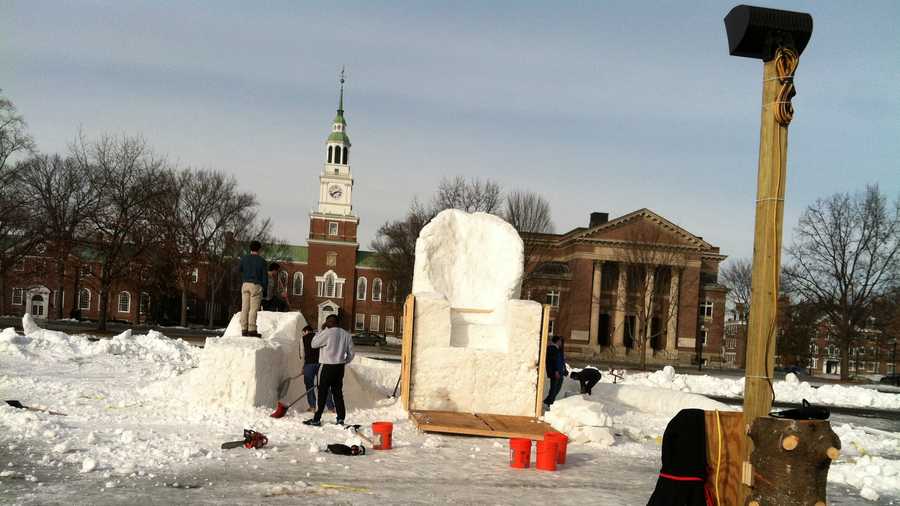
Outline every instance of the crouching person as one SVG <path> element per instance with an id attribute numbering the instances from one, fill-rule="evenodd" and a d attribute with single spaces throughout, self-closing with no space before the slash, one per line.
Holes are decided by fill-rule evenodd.
<path id="1" fill-rule="evenodd" d="M 579 371 L 575 371 L 571 372 L 570 377 L 575 380 L 579 381 L 580 385 L 580 393 L 590 395 L 593 387 L 600 381 L 601 375 L 600 371 L 592 367 L 587 367 Z"/>
<path id="2" fill-rule="evenodd" d="M 343 425 L 346 412 L 342 388 L 345 369 L 346 364 L 352 361 L 354 357 L 352 338 L 350 333 L 338 326 L 339 320 L 337 315 L 329 315 L 325 322 L 325 329 L 320 332 L 312 339 L 311 346 L 320 350 L 319 361 L 321 365 L 317 401 L 317 408 L 313 418 L 303 422 L 304 424 L 317 426 L 321 425 L 321 418 L 326 406 L 329 392 L 333 395 L 337 418 L 336 423 Z"/>

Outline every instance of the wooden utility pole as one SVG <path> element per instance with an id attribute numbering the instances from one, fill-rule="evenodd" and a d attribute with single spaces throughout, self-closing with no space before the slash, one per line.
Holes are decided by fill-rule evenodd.
<path id="1" fill-rule="evenodd" d="M 750 312 L 747 338 L 744 401 L 744 424 L 748 429 L 756 418 L 767 415 L 771 409 L 774 391 L 772 386 L 776 345 L 776 330 L 786 172 L 788 126 L 794 114 L 790 100 L 794 95 L 793 76 L 801 54 L 812 33 L 812 17 L 808 14 L 740 5 L 731 10 L 725 20 L 731 55 L 761 59 L 764 63 L 759 153 Z M 738 505 L 745 505 L 753 481 L 754 471 L 750 463 L 753 441 L 746 437 L 742 451 L 742 484 Z"/>

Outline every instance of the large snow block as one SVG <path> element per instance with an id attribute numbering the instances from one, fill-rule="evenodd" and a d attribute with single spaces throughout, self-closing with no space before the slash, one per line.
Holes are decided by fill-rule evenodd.
<path id="1" fill-rule="evenodd" d="M 538 302 L 517 300 L 520 293 L 523 268 L 522 242 L 517 232 L 507 223 L 498 217 L 481 213 L 470 214 L 450 209 L 441 213 L 424 228 L 417 241 L 413 288 L 415 300 L 410 397 L 410 409 L 526 416 L 535 416 L 535 408 L 540 347 L 541 306 Z"/>
<path id="2" fill-rule="evenodd" d="M 242 337 L 238 314 L 233 317 L 223 337 L 208 338 L 200 358 L 200 364 L 190 383 L 193 398 L 231 407 L 274 406 L 279 399 L 277 390 L 283 380 L 293 378 L 284 397 L 292 399 L 303 393 L 301 334 L 306 321 L 300 312 L 258 312 L 257 327 L 263 338 Z"/>

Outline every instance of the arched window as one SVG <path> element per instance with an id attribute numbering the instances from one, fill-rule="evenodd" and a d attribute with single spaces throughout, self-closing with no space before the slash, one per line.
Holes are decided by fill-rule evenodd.
<path id="1" fill-rule="evenodd" d="M 339 164 L 341 164 L 341 158 L 342 150 L 340 146 L 336 146 L 335 149 L 335 158 L 334 163 Z"/>
<path id="2" fill-rule="evenodd" d="M 78 301 L 78 310 L 89 310 L 91 302 L 91 293 L 90 289 L 86 288 L 82 288 L 79 290 Z"/>
<path id="3" fill-rule="evenodd" d="M 350 164 L 349 163 L 349 149 L 348 147 L 344 147 L 343 152 L 343 163 L 346 165 Z"/>
<path id="4" fill-rule="evenodd" d="M 317 297 L 334 297 L 341 298 L 342 296 L 344 282 L 344 278 L 338 278 L 334 271 L 328 271 L 322 276 L 316 278 L 317 288 Z"/>
<path id="5" fill-rule="evenodd" d="M 131 298 L 130 293 L 126 291 L 121 291 L 118 296 L 118 302 L 117 309 L 119 313 L 130 313 L 130 306 Z"/>
<path id="6" fill-rule="evenodd" d="M 299 296 L 303 294 L 303 280 L 304 280 L 302 272 L 295 272 L 293 276 L 293 282 L 292 291 L 293 295 Z"/>
<path id="7" fill-rule="evenodd" d="M 146 292 L 141 292 L 139 302 L 139 310 L 140 314 L 145 315 L 149 313 L 150 307 L 150 294 Z"/>
<path id="8" fill-rule="evenodd" d="M 376 278 L 373 280 L 372 295 L 372 301 L 382 301 L 382 281 L 380 278 Z"/>
<path id="9" fill-rule="evenodd" d="M 393 280 L 388 283 L 387 294 L 387 300 L 390 302 L 396 302 L 398 289 L 398 284 L 396 280 Z"/>
<path id="10" fill-rule="evenodd" d="M 327 159 L 328 163 L 332 163 L 333 157 L 333 146 L 328 145 Z"/>
<path id="11" fill-rule="evenodd" d="M 364 277 L 359 277 L 357 284 L 357 300 L 363 301 L 366 300 L 367 284 L 367 279 Z"/>

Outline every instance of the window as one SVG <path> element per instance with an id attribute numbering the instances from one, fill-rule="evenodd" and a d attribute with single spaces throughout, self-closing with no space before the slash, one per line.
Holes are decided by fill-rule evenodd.
<path id="1" fill-rule="evenodd" d="M 90 310 L 91 295 L 91 291 L 87 288 L 80 288 L 78 296 L 78 310 Z"/>
<path id="2" fill-rule="evenodd" d="M 24 271 L 25 269 L 25 264 L 24 259 L 20 259 L 15 263 L 14 267 L 14 271 Z"/>
<path id="3" fill-rule="evenodd" d="M 293 282 L 292 291 L 293 295 L 299 296 L 303 294 L 303 280 L 304 280 L 302 272 L 295 272 L 293 276 Z"/>
<path id="4" fill-rule="evenodd" d="M 329 222 L 328 225 L 328 235 L 333 236 L 337 236 L 339 231 L 339 224 L 336 222 Z"/>
<path id="5" fill-rule="evenodd" d="M 22 305 L 24 297 L 24 288 L 12 288 L 12 305 Z"/>
<path id="6" fill-rule="evenodd" d="M 560 304 L 560 292 L 557 290 L 552 290 L 546 293 L 546 303 L 550 305 L 551 307 L 558 308 Z"/>
<path id="7" fill-rule="evenodd" d="M 367 285 L 367 279 L 364 277 L 359 277 L 357 285 L 357 299 L 362 301 L 366 300 Z"/>
<path id="8" fill-rule="evenodd" d="M 714 303 L 707 299 L 700 305 L 700 312 L 704 320 L 705 319 L 710 319 L 713 317 L 713 313 Z"/>
<path id="9" fill-rule="evenodd" d="M 394 317 L 392 316 L 386 316 L 385 321 L 385 332 L 388 333 L 394 333 Z"/>
<path id="10" fill-rule="evenodd" d="M 130 307 L 131 297 L 129 292 L 124 291 L 119 293 L 118 298 L 118 304 L 117 309 L 119 313 L 130 313 Z"/>
<path id="11" fill-rule="evenodd" d="M 375 278 L 373 282 L 372 293 L 372 301 L 382 301 L 382 280 L 379 278 Z"/>
<path id="12" fill-rule="evenodd" d="M 345 147 L 344 150 L 344 164 L 347 165 L 349 164 L 349 148 Z"/>
<path id="13" fill-rule="evenodd" d="M 328 163 L 332 163 L 333 159 L 333 146 L 328 146 L 327 155 L 327 159 Z"/>
<path id="14" fill-rule="evenodd" d="M 141 292 L 139 302 L 139 312 L 141 315 L 145 315 L 149 313 L 150 305 L 150 294 L 146 292 Z"/>
<path id="15" fill-rule="evenodd" d="M 397 281 L 391 281 L 388 283 L 387 294 L 387 300 L 390 302 L 396 302 L 397 300 L 398 285 Z"/>
<path id="16" fill-rule="evenodd" d="M 364 330 L 365 326 L 365 319 L 366 315 L 362 313 L 356 313 L 355 316 L 355 330 Z"/>
<path id="17" fill-rule="evenodd" d="M 705 345 L 707 344 L 708 334 L 708 330 L 704 327 L 706 326 L 701 326 L 700 334 L 701 342 L 704 346 Z"/>
<path id="18" fill-rule="evenodd" d="M 378 315 L 371 315 L 370 320 L 370 326 L 369 330 L 374 332 L 378 332 L 380 329 L 380 316 Z"/>
<path id="19" fill-rule="evenodd" d="M 288 274 L 286 270 L 282 270 L 278 272 L 277 282 L 278 280 L 277 287 L 277 291 L 276 295 L 287 294 L 288 278 Z"/>
<path id="20" fill-rule="evenodd" d="M 325 275 L 316 279 L 317 283 L 317 297 L 334 297 L 341 298 L 342 296 L 344 280 L 343 278 L 338 278 L 336 274 L 332 271 L 328 271 Z"/>
<path id="21" fill-rule="evenodd" d="M 326 255 L 326 265 L 330 267 L 332 267 L 336 266 L 337 257 L 337 253 L 335 252 L 328 252 Z"/>
<path id="22" fill-rule="evenodd" d="M 334 170 L 334 174 L 337 175 L 338 175 L 340 171 L 338 170 L 340 169 L 336 168 Z"/>
<path id="23" fill-rule="evenodd" d="M 191 278 L 191 282 L 195 285 L 198 281 L 199 277 L 199 273 L 197 268 L 192 269 Z"/>
<path id="24" fill-rule="evenodd" d="M 548 327 L 548 334 L 551 336 L 555 335 L 555 319 L 550 319 Z"/>

